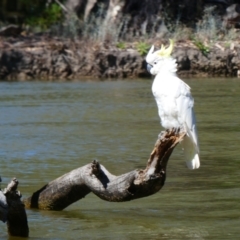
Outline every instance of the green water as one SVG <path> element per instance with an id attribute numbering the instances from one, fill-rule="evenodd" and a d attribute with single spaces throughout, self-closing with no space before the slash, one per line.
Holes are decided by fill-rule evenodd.
<path id="1" fill-rule="evenodd" d="M 186 168 L 180 145 L 175 149 L 169 162 L 166 184 L 160 192 L 150 197 L 124 203 L 112 203 L 106 202 L 91 194 L 60 212 L 27 210 L 30 233 L 30 239 L 134 239 L 239 239 L 240 233 L 240 88 L 240 79 L 196 79 L 186 81 L 191 87 L 195 102 L 195 109 L 197 120 L 201 154 L 201 166 L 199 170 L 191 171 Z M 146 162 L 161 129 L 159 122 L 156 105 L 151 93 L 151 80 L 54 83 L 29 82 L 23 83 L 0 83 L 0 174 L 3 178 L 2 189 L 14 175 L 20 182 L 19 189 L 25 198 L 48 182 L 97 158 L 110 171 L 117 175 L 139 168 L 144 168 Z M 8 239 L 6 224 L 0 223 L 0 239 Z"/>

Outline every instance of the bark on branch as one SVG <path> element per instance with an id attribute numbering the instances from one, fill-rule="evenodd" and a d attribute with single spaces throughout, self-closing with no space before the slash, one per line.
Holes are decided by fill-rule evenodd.
<path id="1" fill-rule="evenodd" d="M 159 191 L 163 187 L 166 177 L 166 169 L 169 158 L 174 148 L 183 138 L 186 135 L 178 129 L 172 129 L 161 132 L 158 138 L 147 162 L 146 168 L 143 170 L 135 170 L 119 176 L 112 175 L 105 167 L 95 160 L 91 163 L 67 173 L 44 186 L 24 201 L 26 207 L 51 210 L 61 210 L 84 197 L 91 192 L 92 192 L 100 198 L 107 201 L 118 202 L 128 201 L 139 198 L 151 195 Z"/>
<path id="2" fill-rule="evenodd" d="M 25 211 L 24 205 L 20 199 L 21 199 L 21 195 L 19 191 L 17 190 L 18 184 L 17 178 L 13 178 L 6 188 L 2 191 L 0 189 L 0 220 L 4 222 L 8 221 L 7 222 L 8 231 L 9 235 L 13 236 L 28 237 L 29 233 L 29 231 L 26 212 Z"/>

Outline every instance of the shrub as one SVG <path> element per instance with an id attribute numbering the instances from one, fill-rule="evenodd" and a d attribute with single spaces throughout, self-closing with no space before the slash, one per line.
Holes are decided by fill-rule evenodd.
<path id="1" fill-rule="evenodd" d="M 141 56 L 145 56 L 148 52 L 151 46 L 145 42 L 138 42 L 136 46 L 137 50 Z"/>
<path id="2" fill-rule="evenodd" d="M 38 13 L 36 13 L 38 9 L 39 8 L 33 9 L 33 10 L 28 18 L 26 18 L 25 23 L 32 27 L 37 26 L 45 30 L 51 26 L 52 25 L 58 22 L 63 19 L 62 8 L 61 10 L 60 6 L 54 3 L 52 4 L 49 5 L 49 6 Z"/>

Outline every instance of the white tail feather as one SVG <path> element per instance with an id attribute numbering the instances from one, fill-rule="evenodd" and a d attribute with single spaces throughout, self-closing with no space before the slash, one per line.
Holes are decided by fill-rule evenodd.
<path id="1" fill-rule="evenodd" d="M 191 169 L 196 169 L 200 167 L 200 163 L 198 151 L 195 150 L 198 149 L 195 145 L 191 138 L 187 136 L 186 135 L 182 142 L 183 147 L 184 151 L 184 158 L 186 162 L 188 168 Z"/>

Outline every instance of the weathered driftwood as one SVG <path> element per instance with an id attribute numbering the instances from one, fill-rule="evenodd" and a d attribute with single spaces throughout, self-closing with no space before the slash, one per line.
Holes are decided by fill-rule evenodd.
<path id="1" fill-rule="evenodd" d="M 0 191 L 0 220 L 4 222 L 7 221 L 8 231 L 10 236 L 28 237 L 29 233 L 27 218 L 24 205 L 21 200 L 20 201 L 21 196 L 20 192 L 17 190 L 18 182 L 16 178 L 13 178 L 6 188 L 2 191 Z"/>
<path id="2" fill-rule="evenodd" d="M 145 170 L 135 170 L 119 176 L 112 175 L 105 167 L 95 160 L 91 163 L 65 174 L 49 183 L 37 191 L 31 196 L 23 201 L 26 207 L 53 210 L 62 210 L 74 202 L 79 200 L 91 192 L 92 192 L 100 198 L 107 201 L 118 202 L 128 201 L 139 198 L 151 195 L 159 191 L 163 187 L 166 177 L 166 169 L 169 158 L 174 148 L 183 138 L 185 134 L 175 129 L 165 131 L 160 134 L 149 159 Z"/>

